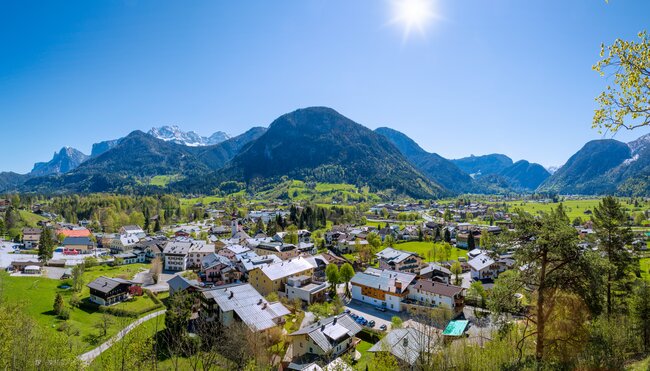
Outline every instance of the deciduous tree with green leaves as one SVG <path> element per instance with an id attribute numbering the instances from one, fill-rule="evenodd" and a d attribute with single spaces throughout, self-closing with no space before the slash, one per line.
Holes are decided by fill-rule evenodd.
<path id="1" fill-rule="evenodd" d="M 342 283 L 345 283 L 345 288 L 346 294 L 349 298 L 350 294 L 349 283 L 355 274 L 353 267 L 348 263 L 344 263 L 341 267 L 339 271 L 339 278 Z"/>
<path id="2" fill-rule="evenodd" d="M 592 126 L 601 130 L 616 132 L 621 128 L 630 129 L 650 125 L 650 40 L 646 31 L 642 31 L 638 35 L 639 41 L 631 41 L 616 39 L 612 45 L 601 45 L 600 59 L 592 68 L 603 77 L 611 75 L 614 79 L 612 85 L 608 85 L 605 89 L 596 99 L 600 107 L 595 110 Z"/>

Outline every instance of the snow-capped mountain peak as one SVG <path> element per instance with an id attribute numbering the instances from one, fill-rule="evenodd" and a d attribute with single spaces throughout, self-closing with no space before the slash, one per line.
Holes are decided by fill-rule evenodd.
<path id="1" fill-rule="evenodd" d="M 627 143 L 630 149 L 633 156 L 637 154 L 642 150 L 647 147 L 650 146 L 650 134 L 646 134 L 631 142 Z"/>
<path id="2" fill-rule="evenodd" d="M 230 138 L 230 136 L 223 132 L 219 131 L 213 134 L 209 137 L 204 137 L 193 131 L 184 132 L 176 125 L 167 125 L 156 128 L 156 126 L 150 130 L 148 134 L 165 141 L 170 141 L 179 144 L 196 147 L 199 146 L 205 146 L 217 144 Z"/>

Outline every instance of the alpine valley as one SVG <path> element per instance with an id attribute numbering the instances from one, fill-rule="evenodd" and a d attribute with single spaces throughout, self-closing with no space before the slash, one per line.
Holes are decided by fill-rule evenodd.
<path id="1" fill-rule="evenodd" d="M 273 121 L 268 128 L 255 127 L 242 134 L 232 137 L 219 130 L 206 138 L 192 131 L 184 132 L 177 125 L 154 128 L 147 132 L 134 131 L 125 137 L 93 144 L 91 154 L 87 155 L 73 148 L 65 147 L 55 153 L 50 161 L 36 163 L 29 174 L 0 172 L 0 192 L 18 192 L 51 194 L 105 192 L 128 193 L 154 193 L 167 192 L 207 194 L 226 182 L 236 181 L 251 190 L 261 190 L 283 179 L 292 179 L 312 182 L 343 183 L 418 199 L 443 197 L 469 193 L 498 194 L 533 193 L 599 195 L 612 193 L 629 196 L 647 196 L 650 192 L 650 134 L 629 143 L 608 139 L 588 142 L 552 174 L 541 165 L 523 160 L 515 161 L 503 154 L 492 154 L 449 160 L 435 153 L 429 153 L 405 134 L 387 127 L 381 127 L 373 131 L 328 107 L 309 107 L 286 114 Z"/>

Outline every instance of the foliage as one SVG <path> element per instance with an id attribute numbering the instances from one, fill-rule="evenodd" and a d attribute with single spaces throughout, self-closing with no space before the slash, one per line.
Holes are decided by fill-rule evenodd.
<path id="1" fill-rule="evenodd" d="M 614 86 L 608 86 L 596 99 L 600 107 L 594 112 L 593 127 L 613 132 L 617 131 L 621 128 L 632 129 L 650 124 L 650 41 L 646 31 L 638 33 L 638 42 L 616 39 L 613 44 L 608 46 L 602 45 L 600 55 L 601 59 L 592 68 L 604 77 L 606 72 L 612 70 L 614 78 Z"/>

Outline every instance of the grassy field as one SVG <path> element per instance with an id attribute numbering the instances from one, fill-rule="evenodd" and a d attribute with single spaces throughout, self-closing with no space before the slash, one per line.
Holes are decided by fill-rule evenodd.
<path id="1" fill-rule="evenodd" d="M 76 308 L 69 306 L 70 299 L 73 293 L 70 289 L 64 287 L 71 284 L 71 280 L 56 280 L 40 277 L 12 277 L 4 272 L 0 272 L 2 295 L 6 300 L 24 305 L 24 312 L 36 320 L 39 325 L 54 332 L 58 329 L 63 322 L 56 317 L 53 311 L 53 304 L 57 293 L 61 294 L 70 313 L 68 324 L 79 330 L 79 335 L 74 337 L 75 350 L 80 354 L 95 347 L 100 342 L 113 335 L 134 319 L 110 316 L 112 323 L 105 338 L 98 339 L 98 330 L 93 326 L 100 320 L 101 314 L 95 310 Z M 89 269 L 83 276 L 86 283 L 101 275 L 112 277 L 120 276 L 125 274 L 131 278 L 135 267 L 131 266 L 124 266 L 112 268 L 104 266 Z M 88 288 L 84 287 L 83 291 L 77 296 L 81 299 L 86 298 L 89 294 Z M 140 302 L 144 305 L 147 301 L 151 302 L 151 299 L 142 297 L 133 304 Z"/>
<path id="2" fill-rule="evenodd" d="M 155 176 L 150 179 L 148 184 L 154 186 L 162 187 L 166 187 L 170 182 L 180 180 L 182 177 L 179 175 L 158 175 L 156 176 Z"/>
<path id="3" fill-rule="evenodd" d="M 593 199 L 573 200 L 569 200 L 562 202 L 570 219 L 580 217 L 583 219 L 589 219 L 590 215 L 584 213 L 588 210 L 594 211 L 593 210 L 600 202 L 599 197 Z M 553 208 L 557 207 L 558 203 L 542 203 L 530 201 L 512 201 L 506 203 L 511 211 L 518 208 L 530 213 L 535 214 L 539 212 L 549 212 Z M 619 199 L 625 209 L 630 213 L 640 211 L 647 209 L 648 204 L 644 202 L 640 202 L 637 208 L 627 200 L 629 199 Z"/>
<path id="4" fill-rule="evenodd" d="M 19 210 L 19 213 L 22 220 L 26 226 L 33 227 L 37 227 L 37 223 L 46 219 L 41 216 L 25 210 Z"/>
<path id="5" fill-rule="evenodd" d="M 462 249 L 458 248 L 452 246 L 451 250 L 448 256 L 447 256 L 442 244 L 438 243 L 434 244 L 430 242 L 410 241 L 412 242 L 399 243 L 395 244 L 394 248 L 401 250 L 413 252 L 418 254 L 424 258 L 428 262 L 435 261 L 458 260 L 458 257 L 467 257 L 467 251 Z M 434 255 L 434 245 L 435 247 L 435 258 Z"/>

